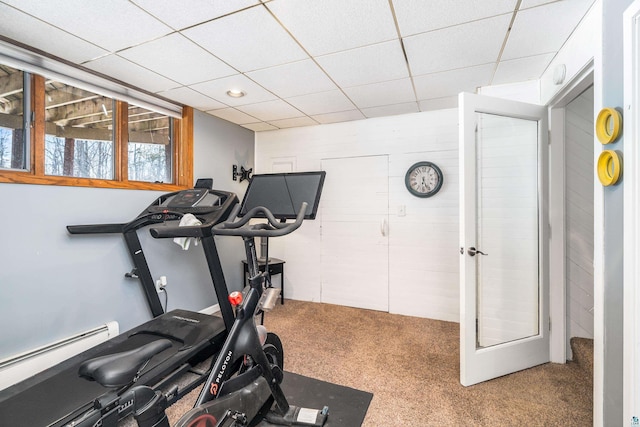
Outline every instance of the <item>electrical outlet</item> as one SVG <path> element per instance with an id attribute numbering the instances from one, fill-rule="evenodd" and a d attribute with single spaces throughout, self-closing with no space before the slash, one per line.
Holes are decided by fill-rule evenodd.
<path id="1" fill-rule="evenodd" d="M 406 214 L 406 206 L 404 205 L 399 205 L 397 209 L 397 215 L 400 217 L 404 217 Z"/>
<path id="2" fill-rule="evenodd" d="M 158 278 L 155 282 L 155 287 L 157 292 L 159 293 L 164 292 L 164 286 L 166 285 L 163 285 L 161 280 L 159 279 Z"/>

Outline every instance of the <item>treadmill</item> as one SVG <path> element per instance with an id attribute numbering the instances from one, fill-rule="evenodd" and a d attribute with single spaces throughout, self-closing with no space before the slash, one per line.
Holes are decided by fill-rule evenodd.
<path id="1" fill-rule="evenodd" d="M 166 194 L 159 197 L 131 222 L 118 224 L 76 225 L 67 226 L 69 234 L 96 234 L 119 233 L 123 235 L 134 265 L 133 270 L 124 276 L 139 279 L 154 319 L 20 382 L 0 391 L 0 426 L 71 426 L 86 413 L 103 405 L 106 411 L 118 406 L 118 418 L 122 419 L 132 412 L 134 395 L 123 394 L 82 378 L 78 374 L 78 367 L 84 361 L 92 358 L 136 349 L 153 341 L 164 339 L 171 341 L 171 346 L 153 357 L 141 372 L 137 382 L 159 390 L 189 371 L 196 377 L 179 390 L 173 389 L 170 402 L 177 400 L 202 383 L 207 377 L 210 367 L 203 372 L 195 371 L 194 367 L 219 351 L 234 320 L 233 310 L 228 300 L 228 292 L 211 228 L 215 224 L 224 221 L 238 201 L 234 193 L 212 190 L 210 180 L 198 180 L 195 188 Z M 174 310 L 164 313 L 136 231 L 146 226 L 178 221 L 187 213 L 193 214 L 202 224 L 198 229 L 222 317 L 183 310 Z"/>

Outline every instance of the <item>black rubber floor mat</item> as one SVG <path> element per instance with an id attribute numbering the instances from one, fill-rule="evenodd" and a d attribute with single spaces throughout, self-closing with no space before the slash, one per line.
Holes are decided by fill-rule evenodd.
<path id="1" fill-rule="evenodd" d="M 325 406 L 329 406 L 329 415 L 325 427 L 357 427 L 361 426 L 373 396 L 371 393 L 322 381 L 288 372 L 286 371 L 282 385 L 283 392 L 291 405 L 316 409 L 321 409 Z M 257 427 L 269 427 L 274 426 L 263 420 Z"/>

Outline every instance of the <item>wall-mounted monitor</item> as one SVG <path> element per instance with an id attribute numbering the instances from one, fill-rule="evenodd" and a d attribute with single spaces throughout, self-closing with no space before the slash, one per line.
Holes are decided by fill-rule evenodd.
<path id="1" fill-rule="evenodd" d="M 242 216 L 255 207 L 262 206 L 268 209 L 279 219 L 295 219 L 303 201 L 308 203 L 305 219 L 315 219 L 326 172 L 322 171 L 316 172 L 306 172 L 263 174 L 253 175 L 242 202 L 239 216 Z"/>

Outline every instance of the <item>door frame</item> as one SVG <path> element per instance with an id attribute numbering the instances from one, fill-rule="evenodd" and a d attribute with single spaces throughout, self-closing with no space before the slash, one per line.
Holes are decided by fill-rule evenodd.
<path id="1" fill-rule="evenodd" d="M 566 343 L 568 338 L 567 333 L 566 262 L 565 193 L 565 107 L 585 90 L 594 83 L 594 63 L 592 59 L 561 91 L 548 102 L 549 114 L 549 224 L 551 232 L 549 238 L 549 262 L 550 292 L 549 311 L 551 320 L 550 343 L 550 362 L 565 364 L 567 360 Z"/>
<path id="2" fill-rule="evenodd" d="M 637 193 L 640 189 L 640 173 L 636 170 L 640 163 L 640 150 L 636 147 L 640 140 L 640 124 L 636 113 L 640 107 L 640 71 L 638 47 L 634 40 L 640 40 L 640 0 L 635 0 L 623 14 L 624 66 L 624 163 L 624 204 L 623 217 L 625 234 L 623 262 L 624 268 L 623 284 L 624 290 L 624 309 L 623 320 L 625 327 L 623 338 L 623 421 L 635 426 L 640 415 L 640 352 L 637 348 L 640 344 L 640 329 L 638 325 L 640 318 L 640 280 L 638 276 L 640 269 L 636 261 L 640 255 L 640 222 L 637 217 L 640 213 L 640 198 Z"/>

